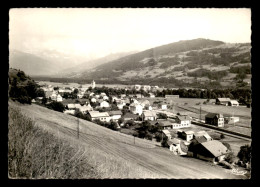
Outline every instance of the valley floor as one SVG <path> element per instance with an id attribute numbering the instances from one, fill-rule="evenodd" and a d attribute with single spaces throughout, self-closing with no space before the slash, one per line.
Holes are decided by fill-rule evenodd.
<path id="1" fill-rule="evenodd" d="M 173 155 L 168 149 L 160 147 L 151 141 L 141 139 L 118 132 L 116 132 L 88 121 L 83 120 L 79 120 L 80 137 L 77 140 L 77 129 L 78 121 L 76 117 L 57 112 L 34 104 L 30 105 L 25 105 L 9 102 L 9 105 L 18 106 L 24 114 L 33 119 L 37 125 L 63 139 L 63 138 L 85 147 L 87 152 L 90 150 L 98 150 L 103 154 L 122 159 L 131 164 L 132 163 L 134 168 L 137 165 L 145 170 L 150 172 L 151 176 L 147 175 L 143 178 L 166 178 L 183 179 L 187 178 L 198 179 L 218 178 L 223 179 L 246 179 L 246 176 L 236 175 L 232 174 L 229 170 L 198 159 Z M 110 178 L 109 173 L 106 173 L 105 178 Z M 111 176 L 117 178 L 125 177 L 121 175 L 117 175 L 119 177 Z M 130 178 L 135 178 L 136 176 L 127 175 Z"/>

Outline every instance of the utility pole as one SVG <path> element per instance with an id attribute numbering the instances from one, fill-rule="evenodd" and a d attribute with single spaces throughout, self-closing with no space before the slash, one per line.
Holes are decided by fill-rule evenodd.
<path id="1" fill-rule="evenodd" d="M 76 119 L 78 119 L 77 122 L 78 120 L 77 131 L 77 136 L 79 140 L 79 118 Z"/>
<path id="2" fill-rule="evenodd" d="M 200 122 L 201 120 L 201 105 L 200 107 Z"/>

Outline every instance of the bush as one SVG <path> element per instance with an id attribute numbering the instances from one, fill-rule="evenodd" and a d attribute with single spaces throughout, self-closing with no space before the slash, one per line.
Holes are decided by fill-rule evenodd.
<path id="1" fill-rule="evenodd" d="M 169 146 L 167 142 L 168 141 L 168 137 L 166 136 L 164 136 L 162 142 L 161 141 L 161 146 L 164 147 L 169 148 Z"/>

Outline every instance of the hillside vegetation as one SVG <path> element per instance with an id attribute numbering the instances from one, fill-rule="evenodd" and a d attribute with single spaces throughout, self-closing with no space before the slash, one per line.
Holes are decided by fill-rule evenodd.
<path id="1" fill-rule="evenodd" d="M 238 81 L 242 82 L 251 75 L 251 71 L 241 71 L 235 70 L 239 67 L 241 69 L 251 69 L 251 53 L 250 55 L 251 44 L 228 44 L 223 42 L 199 38 L 199 39 L 181 41 L 157 47 L 150 49 L 114 60 L 99 66 L 91 70 L 77 74 L 74 78 L 89 80 L 92 79 L 106 83 L 121 83 L 125 84 L 138 82 L 140 84 L 161 84 L 165 86 L 177 86 L 206 87 L 208 88 L 225 87 L 245 86 L 249 84 L 244 82 L 241 86 L 237 84 Z M 230 76 L 233 72 L 236 74 L 235 78 Z"/>

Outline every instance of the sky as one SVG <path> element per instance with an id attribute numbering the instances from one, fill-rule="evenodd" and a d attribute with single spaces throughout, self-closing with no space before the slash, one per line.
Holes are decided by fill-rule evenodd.
<path id="1" fill-rule="evenodd" d="M 28 50 L 56 50 L 65 53 L 97 57 L 101 57 L 112 53 L 134 51 L 142 51 L 154 47 L 182 40 L 186 40 L 200 38 L 218 40 L 229 43 L 238 43 L 251 42 L 251 10 L 246 8 L 234 9 L 201 9 L 163 8 L 138 9 L 132 8 L 111 8 L 107 9 L 99 8 L 19 8 L 9 10 L 9 48 L 23 51 Z"/>

